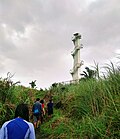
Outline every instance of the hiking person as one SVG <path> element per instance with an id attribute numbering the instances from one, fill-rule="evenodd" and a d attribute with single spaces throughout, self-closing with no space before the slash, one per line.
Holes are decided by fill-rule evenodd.
<path id="1" fill-rule="evenodd" d="M 51 99 L 50 98 L 48 105 L 47 103 L 47 107 L 48 117 L 51 117 L 53 114 L 53 103 Z"/>
<path id="2" fill-rule="evenodd" d="M 8 121 L 4 123 L 1 129 L 0 130 L 0 139 L 35 139 L 35 133 L 33 124 L 30 122 L 29 121 L 29 110 L 27 104 L 19 104 L 16 108 L 15 112 L 15 116 L 14 119 Z"/>
<path id="3" fill-rule="evenodd" d="M 35 104 L 34 102 L 32 110 L 33 114 L 33 120 L 35 121 L 33 121 L 35 129 L 39 127 L 40 125 L 41 118 L 42 110 L 42 106 L 40 102 L 40 100 L 41 99 L 37 98 Z"/>
<path id="4" fill-rule="evenodd" d="M 43 123 L 43 121 L 45 114 L 45 108 L 44 101 L 43 98 L 40 102 L 42 106 L 42 110 L 41 119 L 41 123 Z"/>

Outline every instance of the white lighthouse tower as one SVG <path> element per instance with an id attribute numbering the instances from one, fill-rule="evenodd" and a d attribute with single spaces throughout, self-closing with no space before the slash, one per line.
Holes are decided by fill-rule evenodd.
<path id="1" fill-rule="evenodd" d="M 73 63 L 73 69 L 71 70 L 70 71 L 71 74 L 73 79 L 73 82 L 78 82 L 80 78 L 80 68 L 83 64 L 83 61 L 80 61 L 80 49 L 83 48 L 81 43 L 80 45 L 80 43 L 81 35 L 78 33 L 73 34 L 74 36 L 72 38 L 73 43 L 75 47 L 74 48 L 74 49 L 71 53 L 71 54 L 73 57 L 74 62 Z"/>

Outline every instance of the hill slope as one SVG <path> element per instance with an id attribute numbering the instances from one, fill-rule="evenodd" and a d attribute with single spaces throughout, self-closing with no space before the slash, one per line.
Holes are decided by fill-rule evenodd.
<path id="1" fill-rule="evenodd" d="M 53 139 L 59 139 L 57 138 L 64 139 L 116 139 L 120 138 L 120 132 L 119 134 L 120 126 L 120 71 L 118 70 L 113 73 L 112 71 L 107 77 L 107 78 L 97 80 L 93 79 L 82 81 L 78 84 L 64 85 L 59 85 L 56 87 L 51 88 L 51 90 L 55 104 L 54 116 L 41 126 L 41 133 L 49 136 L 46 138 Z"/>

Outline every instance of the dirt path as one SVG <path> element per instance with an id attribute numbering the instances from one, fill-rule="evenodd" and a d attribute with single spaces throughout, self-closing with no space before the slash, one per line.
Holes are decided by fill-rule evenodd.
<path id="1" fill-rule="evenodd" d="M 37 130 L 36 133 L 36 139 L 48 139 L 50 138 L 46 135 L 40 132 L 40 130 Z"/>
<path id="2" fill-rule="evenodd" d="M 44 133 L 42 133 L 40 129 L 38 129 L 35 131 L 36 135 L 36 139 L 50 139 L 49 136 Z M 47 103 L 48 101 L 49 103 L 49 99 L 53 97 L 52 96 L 50 92 L 44 96 L 43 99 L 44 99 L 46 103 L 45 106 Z M 47 122 L 47 120 L 46 118 L 44 122 Z M 30 109 L 32 110 L 32 105 Z M 31 114 L 32 116 L 32 112 L 31 110 Z M 32 117 L 31 119 L 33 119 Z M 31 122 L 33 122 L 32 120 Z"/>

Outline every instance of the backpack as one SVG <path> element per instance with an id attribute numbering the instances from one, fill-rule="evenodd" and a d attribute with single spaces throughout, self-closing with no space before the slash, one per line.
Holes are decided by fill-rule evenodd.
<path id="1" fill-rule="evenodd" d="M 35 115 L 39 115 L 41 112 L 41 104 L 39 104 L 35 103 L 34 105 L 33 114 Z"/>
<path id="2" fill-rule="evenodd" d="M 35 108 L 33 113 L 36 115 L 37 114 L 39 114 L 39 111 L 37 107 Z"/>

